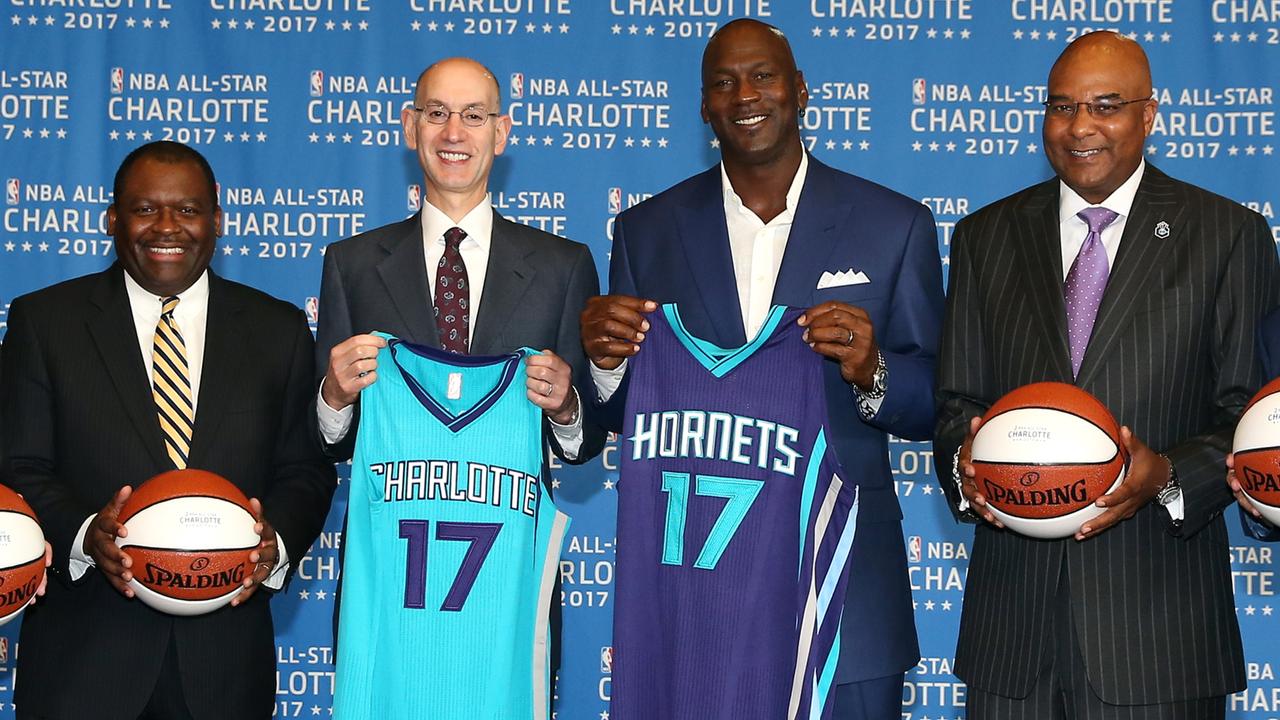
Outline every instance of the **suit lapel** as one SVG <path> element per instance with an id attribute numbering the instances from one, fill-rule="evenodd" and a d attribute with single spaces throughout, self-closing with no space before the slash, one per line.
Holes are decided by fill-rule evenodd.
<path id="1" fill-rule="evenodd" d="M 411 223 L 407 223 L 404 234 L 383 241 L 382 246 L 387 255 L 377 266 L 377 271 L 389 296 L 401 318 L 403 326 L 410 330 L 408 340 L 421 344 L 439 347 L 439 339 L 432 310 L 433 306 L 429 292 L 422 239 L 421 213 Z"/>
<path id="2" fill-rule="evenodd" d="M 1042 184 L 1015 213 L 1015 246 L 1022 276 L 1026 279 L 1026 285 L 1031 311 L 1040 317 L 1035 326 L 1044 329 L 1057 377 L 1069 382 L 1072 377 L 1063 292 L 1063 277 L 1062 252 L 1058 212 L 1058 180 L 1054 179 Z"/>
<path id="3" fill-rule="evenodd" d="M 705 338 L 725 347 L 737 347 L 746 343 L 724 210 L 720 171 L 717 165 L 697 178 L 701 186 L 688 192 L 689 201 L 677 208 L 678 241 L 683 247 L 691 274 L 716 335 L 716 338 Z"/>
<path id="4" fill-rule="evenodd" d="M 90 297 L 90 302 L 101 312 L 98 317 L 89 322 L 88 328 L 106 369 L 111 378 L 126 414 L 143 440 L 143 444 L 157 466 L 171 465 L 170 461 L 164 450 L 156 409 L 139 349 L 137 334 L 127 293 L 124 284 L 123 269 L 117 264 L 99 275 L 99 282 Z"/>
<path id="5" fill-rule="evenodd" d="M 1127 326 L 1152 283 L 1159 282 L 1162 259 L 1174 256 L 1171 249 L 1181 240 L 1182 218 L 1186 208 L 1178 204 L 1173 184 L 1163 173 L 1148 164 L 1131 209 L 1099 309 L 1090 341 L 1085 353 L 1077 382 L 1083 387 L 1104 363 L 1120 334 Z M 1163 238 L 1156 236 L 1156 226 L 1164 222 L 1170 234 Z"/>
<path id="6" fill-rule="evenodd" d="M 241 377 L 243 364 L 249 361 L 250 354 L 245 352 L 237 330 L 246 320 L 241 318 L 242 308 L 230 295 L 227 282 L 209 270 L 209 297 L 206 318 L 205 342 L 199 392 L 192 443 L 188 459 L 188 466 L 197 468 L 208 464 L 204 461 L 211 450 L 218 428 L 226 413 L 227 404 L 237 391 L 236 378 Z"/>
<path id="7" fill-rule="evenodd" d="M 472 354 L 496 354 L 511 349 L 500 347 L 500 339 L 510 318 L 520 314 L 520 303 L 536 274 L 534 267 L 526 260 L 533 250 L 523 243 L 513 224 L 494 211 L 493 229 L 491 234 L 489 255 L 480 310 L 473 322 L 471 349 Z"/>
<path id="8" fill-rule="evenodd" d="M 854 210 L 854 203 L 850 198 L 838 196 L 829 177 L 833 170 L 810 156 L 805 181 L 794 216 L 773 293 L 773 303 L 812 306 L 816 284 L 823 271 L 829 268 L 828 260 L 836 244 L 835 239 L 836 229 L 841 226 Z M 856 245 L 862 239 L 855 237 L 850 240 Z"/>

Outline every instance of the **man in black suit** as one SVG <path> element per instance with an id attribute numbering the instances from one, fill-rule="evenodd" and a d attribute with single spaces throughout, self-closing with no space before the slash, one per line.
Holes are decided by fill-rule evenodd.
<path id="1" fill-rule="evenodd" d="M 491 71 L 471 59 L 454 58 L 440 61 L 423 71 L 417 82 L 414 107 L 405 108 L 401 117 L 406 145 L 416 153 L 424 174 L 426 192 L 422 211 L 407 220 L 381 227 L 330 246 L 325 255 L 317 339 L 317 367 L 323 379 L 316 409 L 322 438 L 339 460 L 352 456 L 359 392 L 378 379 L 376 353 L 386 343 L 371 331 L 384 331 L 407 341 L 473 354 L 501 354 L 526 346 L 545 351 L 528 359 L 527 395 L 545 413 L 547 436 L 558 456 L 570 462 L 583 462 L 600 453 L 606 433 L 593 419 L 589 403 L 580 403 L 590 385 L 578 333 L 578 316 L 587 298 L 598 293 L 598 275 L 588 247 L 506 220 L 491 207 L 486 188 L 495 156 L 503 153 L 512 119 L 501 112 L 500 89 Z M 447 259 L 469 284 L 463 300 L 463 325 L 446 325 L 437 301 Z"/>
<path id="2" fill-rule="evenodd" d="M 1235 616 L 1223 510 L 1233 499 L 1222 475 L 1235 421 L 1264 378 L 1255 352 L 1258 320 L 1278 303 L 1277 257 L 1263 218 L 1238 204 L 1167 176 L 1143 160 L 1145 141 L 1156 117 L 1149 66 L 1141 46 L 1121 35 L 1101 31 L 1080 37 L 1065 50 L 1050 72 L 1042 145 L 1057 177 L 996 202 L 960 222 L 952 245 L 950 287 L 939 370 L 936 454 L 954 461 L 953 473 L 941 472 L 942 487 L 958 510 L 970 506 L 986 520 L 976 530 L 961 622 L 955 674 L 968 684 L 968 718 L 1222 718 L 1226 695 L 1246 686 L 1240 638 Z M 1072 383 L 1098 397 L 1125 427 L 1121 435 L 1132 456 L 1126 480 L 1099 502 L 1104 514 L 1084 523 L 1073 539 L 1035 541 L 999 527 L 978 490 L 969 451 L 976 420 L 999 396 L 1026 383 L 1049 380 Z"/>
<path id="3" fill-rule="evenodd" d="M 35 509 L 56 557 L 47 598 L 26 612 L 21 631 L 20 679 L 15 696 L 19 718 L 81 719 L 270 718 L 274 699 L 274 638 L 267 593 L 255 592 L 260 584 L 278 588 L 321 529 L 336 482 L 335 472 L 309 434 L 307 416 L 311 409 L 313 342 L 301 310 L 250 288 L 221 278 L 208 269 L 222 221 L 212 171 L 200 153 L 178 143 L 158 142 L 133 150 L 117 171 L 107 230 L 115 239 L 117 262 L 105 271 L 67 281 L 17 299 L 11 304 L 2 380 L 5 457 L 1 479 L 20 492 Z M 123 531 L 116 519 L 133 486 L 174 467 L 200 468 L 222 475 L 251 496 L 263 541 L 249 553 L 257 568 L 232 606 L 199 617 L 161 615 L 131 596 L 132 560 L 113 542 Z M 173 376 L 154 346 L 161 321 L 172 326 L 181 340 L 184 371 Z M 178 392 L 161 378 L 188 386 Z M 170 401 L 188 408 L 175 416 Z"/>

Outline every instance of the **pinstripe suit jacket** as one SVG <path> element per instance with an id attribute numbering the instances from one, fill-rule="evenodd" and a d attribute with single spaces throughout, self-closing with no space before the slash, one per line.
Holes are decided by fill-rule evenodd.
<path id="1" fill-rule="evenodd" d="M 1039 541 L 983 525 L 976 529 L 957 650 L 956 675 L 974 688 L 1010 697 L 1026 697 L 1049 658 L 1052 624 L 1064 620 L 1049 614 L 1060 578 L 1069 583 L 1072 611 L 1091 686 L 1105 702 L 1120 704 L 1160 703 L 1225 694 L 1245 687 L 1240 636 L 1235 616 L 1223 510 L 1233 499 L 1224 481 L 1224 459 L 1238 415 L 1264 378 L 1255 350 L 1257 322 L 1277 303 L 1277 255 L 1262 217 L 1227 199 L 1173 179 L 1148 164 L 1131 211 L 1076 384 L 1096 396 L 1145 443 L 1170 457 L 1183 484 L 1186 513 L 1181 533 L 1172 533 L 1165 510 L 1152 504 L 1092 540 Z M 962 441 L 968 421 L 1009 390 L 1036 381 L 1073 382 L 1067 340 L 1058 213 L 1059 180 L 1053 179 L 996 202 L 960 222 L 953 240 L 946 322 L 939 361 L 937 455 L 949 459 Z M 942 486 L 954 510 L 959 490 L 944 471 Z M 1160 222 L 1168 223 L 1168 237 L 1155 235 Z"/>

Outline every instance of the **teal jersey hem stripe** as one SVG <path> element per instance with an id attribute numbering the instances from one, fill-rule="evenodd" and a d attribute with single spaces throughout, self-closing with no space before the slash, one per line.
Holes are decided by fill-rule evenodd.
<path id="1" fill-rule="evenodd" d="M 817 436 L 813 447 L 808 455 L 809 461 L 805 474 L 799 516 L 801 532 L 800 543 L 800 554 L 797 567 L 797 577 L 800 577 L 803 571 L 805 549 L 809 522 L 819 469 L 826 454 L 827 444 L 825 436 L 825 428 L 821 428 Z"/>

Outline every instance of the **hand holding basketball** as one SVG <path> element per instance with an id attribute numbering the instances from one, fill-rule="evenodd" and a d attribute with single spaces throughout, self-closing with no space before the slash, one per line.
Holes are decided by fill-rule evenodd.
<path id="1" fill-rule="evenodd" d="M 1120 433 L 1122 441 L 1130 455 L 1130 466 L 1124 481 L 1114 490 L 1095 501 L 1096 506 L 1107 508 L 1102 514 L 1085 522 L 1074 536 L 1079 541 L 1094 537 L 1122 520 L 1130 518 L 1140 509 L 1151 502 L 1170 476 L 1170 462 L 1154 452 L 1132 433 L 1130 428 L 1123 426 Z"/>
<path id="2" fill-rule="evenodd" d="M 976 477 L 976 470 L 972 464 L 972 447 L 975 435 L 982 422 L 981 416 L 976 416 L 970 419 L 969 428 L 960 450 L 959 465 L 962 480 L 960 486 L 961 492 L 973 510 L 987 522 L 999 528 L 1004 528 L 1003 523 L 990 511 L 985 498 L 978 489 Z"/>
<path id="3" fill-rule="evenodd" d="M 121 510 L 132 493 L 132 488 L 126 485 L 120 489 L 90 523 L 84 540 L 83 551 L 93 560 L 96 567 L 116 590 L 130 599 L 135 596 L 128 583 L 132 578 L 132 559 L 116 544 L 116 537 L 127 537 L 127 530 L 118 520 Z"/>
<path id="4" fill-rule="evenodd" d="M 248 601 L 257 589 L 274 571 L 280 557 L 276 534 L 273 528 L 264 516 L 261 502 L 256 498 L 251 498 L 249 504 L 256 521 L 255 530 L 262 539 L 256 548 L 249 553 L 249 561 L 255 564 L 253 571 L 243 582 L 244 589 L 230 602 L 233 607 Z"/>
<path id="5" fill-rule="evenodd" d="M 1253 504 L 1235 473 L 1235 462 L 1234 453 L 1227 453 L 1226 458 L 1227 473 L 1226 477 L 1227 483 L 1240 507 L 1257 521 L 1267 522 L 1260 511 Z"/>
<path id="6" fill-rule="evenodd" d="M 589 359 L 599 368 L 607 370 L 617 369 L 623 360 L 636 354 L 650 324 L 643 314 L 657 310 L 657 304 L 653 301 L 622 295 L 607 295 L 590 298 L 580 317 L 580 333 L 584 349 Z"/>
<path id="7" fill-rule="evenodd" d="M 835 301 L 828 301 L 809 309 L 798 319 L 798 323 L 806 328 L 805 339 L 814 351 L 839 363 L 842 377 L 846 383 L 854 384 L 863 390 L 871 390 L 878 359 L 878 347 L 874 338 L 874 328 L 869 315 L 863 309 Z"/>

